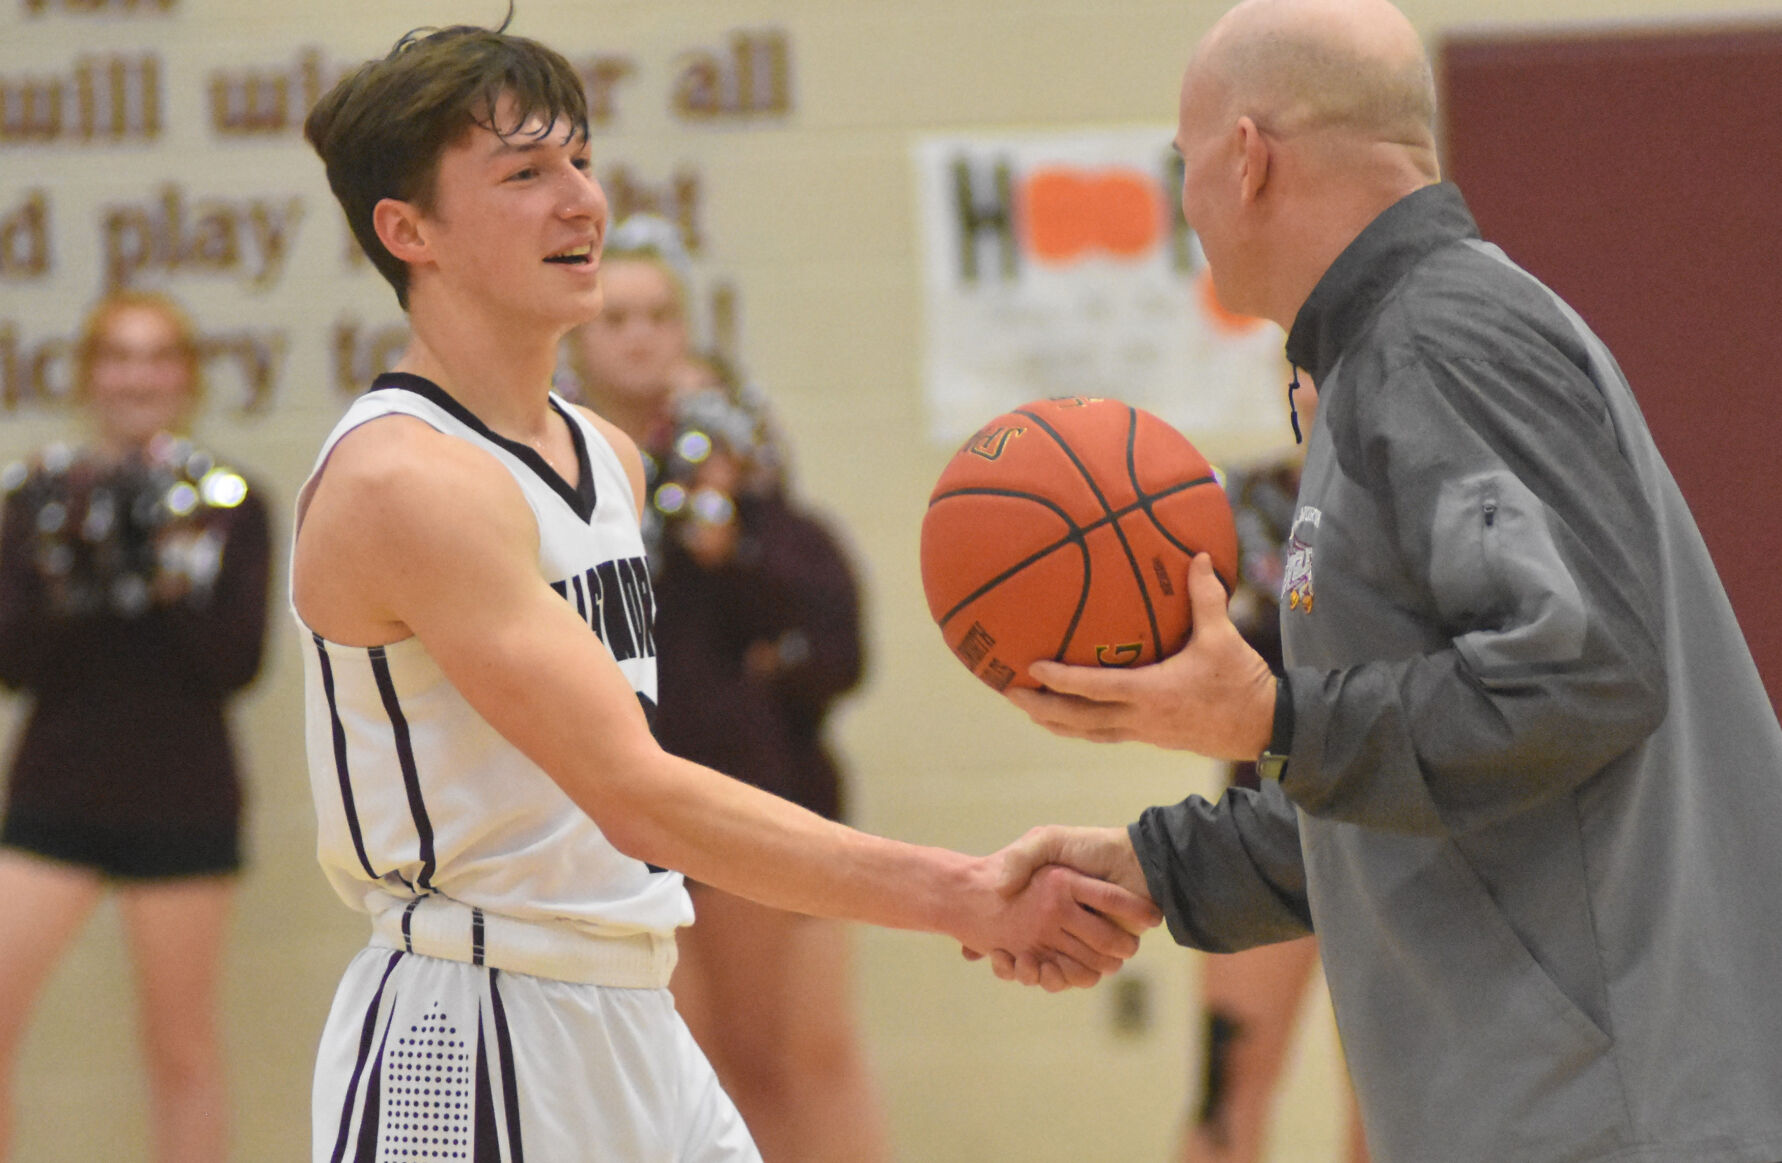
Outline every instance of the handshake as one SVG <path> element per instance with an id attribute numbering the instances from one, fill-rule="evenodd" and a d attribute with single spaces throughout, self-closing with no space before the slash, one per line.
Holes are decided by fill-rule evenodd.
<path id="1" fill-rule="evenodd" d="M 966 905 L 966 922 L 954 931 L 968 960 L 988 959 L 997 977 L 1057 992 L 1070 987 L 1087 988 L 1115 971 L 1137 951 L 1141 933 L 1160 924 L 1163 916 L 1152 900 L 1131 841 L 1124 828 L 1036 827 L 1013 844 L 976 862 L 975 876 L 988 883 L 987 905 Z M 968 901 L 984 900 L 983 894 L 968 894 Z"/>

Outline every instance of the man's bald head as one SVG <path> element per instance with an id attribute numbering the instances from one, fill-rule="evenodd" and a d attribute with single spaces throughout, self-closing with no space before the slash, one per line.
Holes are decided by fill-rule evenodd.
<path id="1" fill-rule="evenodd" d="M 1433 74 L 1418 35 L 1403 14 L 1386 0 L 1245 0 L 1220 20 L 1202 42 L 1190 67 L 1190 77 L 1230 116 L 1249 116 L 1266 131 L 1286 136 L 1310 130 L 1337 129 L 1372 143 L 1395 144 L 1433 152 L 1435 105 Z"/>
<path id="2" fill-rule="evenodd" d="M 1227 307 L 1290 325 L 1306 295 L 1341 250 L 1378 214 L 1405 195 L 1441 179 L 1434 141 L 1434 89 L 1430 66 L 1416 32 L 1389 0 L 1245 0 L 1223 17 L 1202 41 L 1185 75 L 1176 145 L 1184 161 L 1183 216 L 1200 239 L 1217 292 Z"/>

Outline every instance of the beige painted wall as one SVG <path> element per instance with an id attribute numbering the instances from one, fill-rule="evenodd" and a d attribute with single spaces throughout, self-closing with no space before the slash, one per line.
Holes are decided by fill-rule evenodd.
<path id="1" fill-rule="evenodd" d="M 619 162 L 648 184 L 697 171 L 701 281 L 731 283 L 741 298 L 740 354 L 783 409 L 803 491 L 845 525 L 863 562 L 871 622 L 872 678 L 839 719 L 860 825 L 889 835 L 986 852 L 1040 821 L 1124 823 L 1144 806 L 1215 786 L 1209 765 L 1136 747 L 1103 748 L 1052 741 L 983 689 L 950 660 L 926 614 L 917 573 L 917 532 L 928 490 L 950 450 L 923 441 L 917 224 L 909 144 L 920 133 L 1157 124 L 1167 140 L 1180 68 L 1190 45 L 1225 5 L 1154 0 L 523 0 L 517 27 L 576 56 L 621 55 L 633 64 L 595 145 L 602 174 Z M 220 367 L 202 437 L 260 474 L 283 510 L 344 398 L 335 389 L 334 328 L 391 324 L 400 318 L 379 280 L 346 261 L 345 235 L 315 162 L 292 133 L 254 141 L 223 139 L 209 125 L 206 84 L 217 70 L 294 68 L 305 45 L 337 64 L 375 53 L 414 24 L 499 19 L 498 0 L 318 0 L 291 6 L 207 0 L 102 0 L 2 0 L 0 82 L 72 76 L 82 56 L 157 54 L 166 109 L 159 137 L 110 145 L 0 142 L 0 224 L 35 189 L 50 199 L 53 268 L 40 276 L 0 277 L 0 364 L 9 332 L 16 352 L 66 334 L 101 285 L 108 215 L 117 207 L 147 213 L 170 182 L 195 216 L 202 201 L 303 203 L 277 271 L 247 247 L 234 270 L 147 272 L 139 281 L 173 290 L 210 330 L 284 333 L 285 349 L 265 412 L 241 416 L 242 377 Z M 938 937 L 860 932 L 861 1005 L 902 1158 L 913 1160 L 1161 1160 L 1195 1079 L 1194 956 L 1155 936 L 1125 973 L 1149 999 L 1150 1025 L 1134 1035 L 1115 1032 L 1111 989 L 1057 997 L 1005 987 Z M 310 1056 L 339 969 L 363 938 L 359 922 L 326 891 L 312 863 L 313 822 L 300 747 L 298 664 L 289 623 L 277 620 L 268 672 L 241 707 L 239 724 L 252 775 L 251 852 L 228 960 L 227 1012 L 239 1159 L 279 1162 L 305 1157 Z M 20 1160 L 146 1159 L 125 955 L 109 911 L 83 937 L 49 989 L 18 1070 Z M 690 51 L 723 49 L 734 30 L 780 29 L 793 58 L 793 107 L 784 117 L 697 123 L 673 116 L 667 99 Z M 1686 0 L 1411 0 L 1406 9 L 1429 38 L 1461 26 L 1703 17 L 1727 10 Z M 1333 1159 L 1341 1120 L 1330 1091 L 1337 1055 L 1322 998 L 1313 999 L 1311 1033 L 1295 1060 L 1273 1159 Z M 28 399 L 0 413 L 0 461 L 66 429 L 65 415 Z"/>

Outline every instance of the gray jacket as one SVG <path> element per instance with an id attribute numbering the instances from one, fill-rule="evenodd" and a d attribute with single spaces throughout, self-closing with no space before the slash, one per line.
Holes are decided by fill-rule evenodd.
<path id="1" fill-rule="evenodd" d="M 1370 1143 L 1380 1163 L 1557 1163 L 1578 1160 L 1774 1163 L 1782 1158 L 1782 733 L 1702 540 L 1611 355 L 1564 303 L 1479 237 L 1458 190 L 1446 184 L 1415 192 L 1380 215 L 1328 270 L 1294 323 L 1287 352 L 1320 388 L 1281 604 L 1291 715 L 1291 758 L 1280 785 L 1148 811 L 1130 833 L 1176 940 L 1206 950 L 1232 950 L 1316 931 Z"/>

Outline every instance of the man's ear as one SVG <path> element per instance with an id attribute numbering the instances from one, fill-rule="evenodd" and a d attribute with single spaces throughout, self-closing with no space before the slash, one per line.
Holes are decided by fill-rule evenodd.
<path id="1" fill-rule="evenodd" d="M 1268 141 L 1250 116 L 1239 117 L 1236 129 L 1239 139 L 1240 191 L 1243 202 L 1248 205 L 1257 199 L 1266 185 L 1270 175 L 1271 151 Z"/>
<path id="2" fill-rule="evenodd" d="M 410 203 L 391 198 L 383 198 L 373 208 L 372 223 L 378 238 L 393 257 L 410 265 L 426 261 L 430 257 L 428 244 L 421 227 L 421 214 L 417 207 Z"/>

